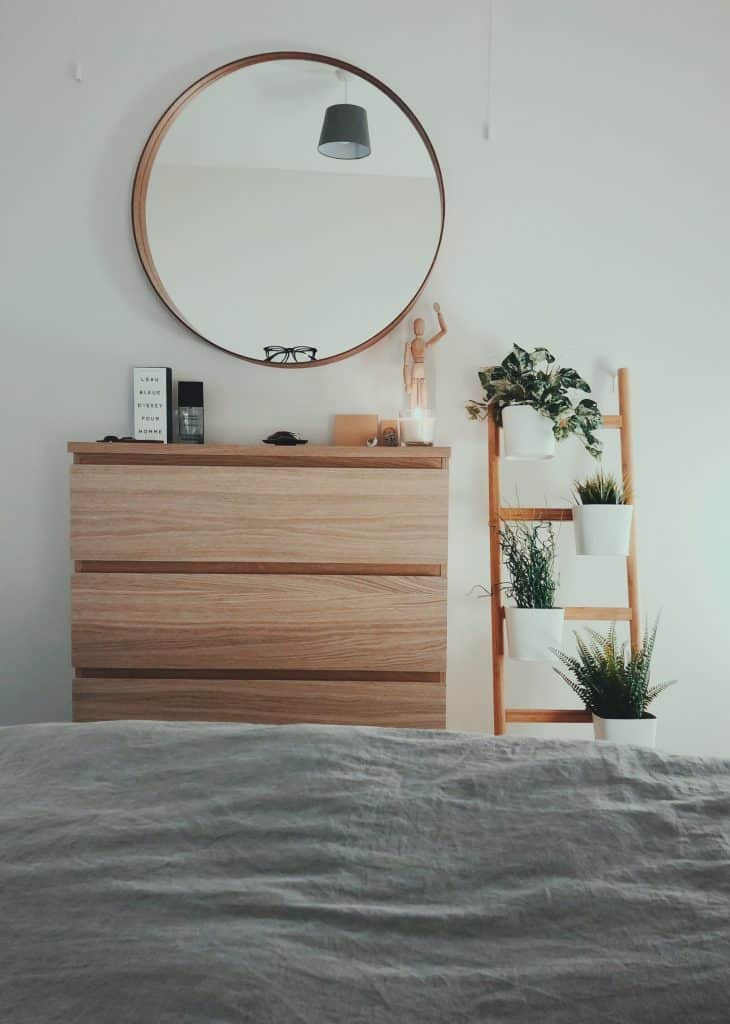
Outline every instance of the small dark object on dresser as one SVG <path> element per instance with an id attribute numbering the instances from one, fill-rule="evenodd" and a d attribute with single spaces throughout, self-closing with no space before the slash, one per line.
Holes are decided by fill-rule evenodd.
<path id="1" fill-rule="evenodd" d="M 309 443 L 306 439 L 302 439 L 296 434 L 292 432 L 284 430 L 280 430 L 273 433 L 263 440 L 263 443 L 284 446 L 291 446 Z"/>
<path id="2" fill-rule="evenodd" d="M 399 442 L 397 430 L 393 427 L 384 427 L 382 434 L 382 444 L 385 446 L 395 447 L 399 446 Z"/>
<path id="3" fill-rule="evenodd" d="M 178 381 L 178 443 L 204 444 L 204 386 L 202 381 Z"/>
<path id="4" fill-rule="evenodd" d="M 120 443 L 141 443 L 145 444 L 152 443 L 160 443 L 153 439 L 139 439 L 129 436 L 124 436 L 120 437 L 115 435 L 105 435 L 102 439 L 97 439 L 97 443 L 111 443 L 115 442 Z"/>

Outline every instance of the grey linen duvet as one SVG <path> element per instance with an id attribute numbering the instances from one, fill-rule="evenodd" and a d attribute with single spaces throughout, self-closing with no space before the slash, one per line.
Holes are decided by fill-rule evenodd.
<path id="1" fill-rule="evenodd" d="M 487 738 L 455 733 L 324 727 L 273 727 L 191 724 L 113 723 L 0 728 L 0 1018 L 1 1024 L 251 1022 L 258 1024 L 529 1022 L 619 1022 L 623 1024 L 727 1022 L 730 1018 L 730 764 L 589 743 Z"/>

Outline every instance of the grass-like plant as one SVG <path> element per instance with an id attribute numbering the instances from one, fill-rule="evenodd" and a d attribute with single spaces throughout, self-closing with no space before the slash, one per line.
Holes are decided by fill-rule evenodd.
<path id="1" fill-rule="evenodd" d="M 629 644 L 617 642 L 615 621 L 605 636 L 591 629 L 585 631 L 591 638 L 587 641 L 575 632 L 578 656 L 572 656 L 557 650 L 553 652 L 562 664 L 572 673 L 572 677 L 557 667 L 553 670 L 566 682 L 590 711 L 602 718 L 623 719 L 637 719 L 646 717 L 649 704 L 676 680 L 650 686 L 651 663 L 658 625 L 658 619 L 652 630 L 645 629 L 640 648 L 632 650 Z"/>
<path id="2" fill-rule="evenodd" d="M 602 416 L 595 401 L 585 398 L 574 404 L 570 391 L 591 392 L 590 385 L 573 369 L 558 366 L 553 355 L 546 348 L 538 348 L 530 352 L 515 344 L 512 350 L 500 364 L 481 368 L 477 374 L 484 393 L 484 400 L 467 402 L 466 408 L 470 419 L 484 419 L 492 408 L 498 424 L 502 423 L 502 409 L 512 405 L 527 405 L 552 421 L 554 437 L 560 442 L 572 434 L 579 437 L 590 454 L 599 458 L 603 445 L 593 432 L 602 425 Z"/>
<path id="3" fill-rule="evenodd" d="M 503 585 L 505 594 L 516 602 L 517 608 L 546 609 L 553 608 L 558 581 L 555 570 L 556 541 L 551 522 L 503 522 L 500 534 L 503 561 L 511 578 Z"/>
<path id="4" fill-rule="evenodd" d="M 583 481 L 574 482 L 573 496 L 577 504 L 588 505 L 623 505 L 629 503 L 629 499 L 622 485 L 613 474 L 604 472 L 602 469 Z"/>

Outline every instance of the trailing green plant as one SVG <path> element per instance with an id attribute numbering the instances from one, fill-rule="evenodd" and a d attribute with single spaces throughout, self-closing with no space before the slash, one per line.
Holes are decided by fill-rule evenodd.
<path id="1" fill-rule="evenodd" d="M 623 505 L 628 503 L 627 497 L 623 487 L 612 473 L 606 473 L 601 469 L 583 481 L 574 482 L 573 496 L 577 504 L 588 505 Z"/>
<path id="2" fill-rule="evenodd" d="M 545 609 L 553 608 L 558 579 L 555 570 L 556 543 L 552 522 L 503 522 L 500 535 L 503 562 L 507 569 L 510 579 L 502 585 L 506 596 L 514 600 L 518 608 Z"/>
<path id="3" fill-rule="evenodd" d="M 639 647 L 633 651 L 628 643 L 618 643 L 615 621 L 605 636 L 591 629 L 585 631 L 590 638 L 587 642 L 575 631 L 578 653 L 576 657 L 554 649 L 553 653 L 572 674 L 572 678 L 559 668 L 553 669 L 571 688 L 590 711 L 602 718 L 625 719 L 645 718 L 649 704 L 676 680 L 650 686 L 651 663 L 658 626 L 658 618 L 652 630 L 645 629 L 643 639 Z"/>
<path id="4" fill-rule="evenodd" d="M 561 441 L 571 435 L 579 437 L 589 453 L 598 458 L 602 451 L 602 443 L 593 433 L 602 424 L 602 416 L 595 400 L 584 398 L 574 404 L 569 392 L 574 391 L 590 393 L 590 386 L 574 369 L 557 366 L 554 356 L 545 348 L 537 348 L 530 352 L 515 344 L 512 350 L 500 364 L 481 368 L 478 372 L 478 378 L 484 393 L 484 400 L 467 402 L 466 408 L 470 419 L 485 419 L 491 408 L 500 426 L 502 422 L 502 409 L 512 405 L 527 405 L 552 421 L 555 439 Z"/>

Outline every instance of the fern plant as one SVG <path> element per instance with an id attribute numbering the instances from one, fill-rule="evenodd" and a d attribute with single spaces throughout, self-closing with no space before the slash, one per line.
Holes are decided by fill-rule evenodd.
<path id="1" fill-rule="evenodd" d="M 514 523 L 504 522 L 500 534 L 503 560 L 511 579 L 503 585 L 506 595 L 515 601 L 518 608 L 544 609 L 553 607 L 558 581 L 555 570 L 555 537 L 551 522 L 522 522 Z"/>
<path id="2" fill-rule="evenodd" d="M 602 718 L 625 719 L 639 719 L 647 716 L 647 706 L 676 680 L 650 686 L 650 671 L 658 625 L 658 618 L 651 632 L 645 629 L 643 639 L 638 649 L 632 650 L 628 644 L 618 642 L 615 621 L 605 636 L 591 629 L 585 630 L 590 638 L 587 642 L 576 632 L 578 655 L 572 656 L 557 650 L 552 651 L 573 677 L 556 667 L 554 671 L 566 682 L 590 711 Z"/>
<path id="3" fill-rule="evenodd" d="M 574 482 L 573 496 L 577 504 L 588 505 L 623 505 L 629 503 L 625 490 L 612 473 L 605 473 L 602 469 L 583 481 Z"/>
<path id="4" fill-rule="evenodd" d="M 574 369 L 557 366 L 554 356 L 545 348 L 537 348 L 530 352 L 515 344 L 512 350 L 500 364 L 481 368 L 478 372 L 478 378 L 484 393 L 483 400 L 467 402 L 466 408 L 470 419 L 484 419 L 492 408 L 498 424 L 502 424 L 502 409 L 512 405 L 527 405 L 552 421 L 555 439 L 561 441 L 571 435 L 579 437 L 590 454 L 597 458 L 602 453 L 602 444 L 593 432 L 602 424 L 602 417 L 596 402 L 586 397 L 574 404 L 569 392 L 574 391 L 590 393 L 590 386 Z"/>

